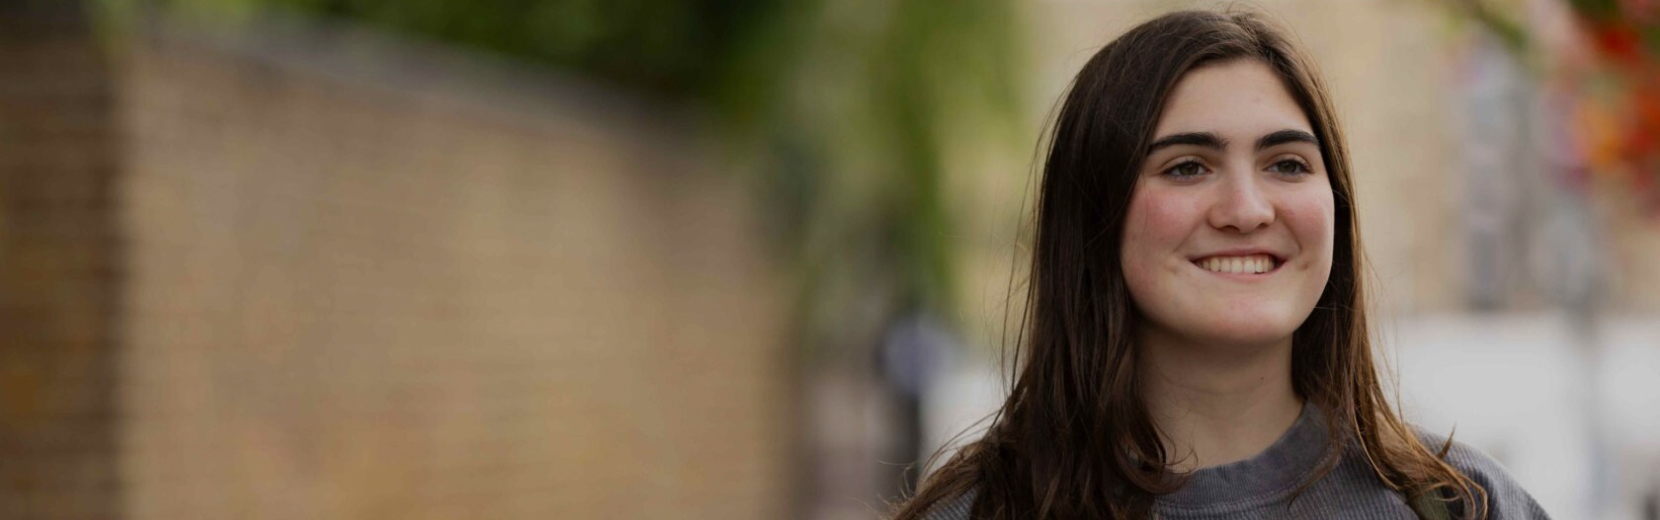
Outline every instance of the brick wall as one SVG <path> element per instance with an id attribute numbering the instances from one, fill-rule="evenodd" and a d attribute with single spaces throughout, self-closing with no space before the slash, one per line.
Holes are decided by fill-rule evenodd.
<path id="1" fill-rule="evenodd" d="M 116 413 L 112 393 L 116 321 L 111 303 L 119 291 L 119 254 L 110 204 L 115 160 L 115 135 L 110 113 L 112 94 L 106 63 L 91 37 L 86 18 L 73 3 L 7 3 L 0 7 L 0 517 L 28 519 L 109 519 L 116 509 L 115 448 Z"/>
<path id="2" fill-rule="evenodd" d="M 788 481 L 781 285 L 757 238 L 757 223 L 738 177 L 713 168 L 692 125 L 659 109 L 560 81 L 353 33 L 275 24 L 230 39 L 179 26 L 146 27 L 122 54 L 120 110 L 129 138 L 120 217 L 127 236 L 129 283 L 122 303 L 130 323 L 123 348 L 120 440 L 126 514 L 132 519 L 775 518 L 783 514 Z"/>
<path id="3" fill-rule="evenodd" d="M 104 49 L 73 2 L 0 15 L 0 327 L 0 517 L 133 519 L 776 518 L 785 515 L 790 472 L 783 283 L 766 256 L 741 178 L 716 167 L 690 118 L 576 82 L 353 32 L 279 23 L 226 38 L 215 30 L 146 23 Z"/>

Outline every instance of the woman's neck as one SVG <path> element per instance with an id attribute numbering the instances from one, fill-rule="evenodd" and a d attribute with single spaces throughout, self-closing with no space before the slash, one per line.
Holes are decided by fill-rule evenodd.
<path id="1" fill-rule="evenodd" d="M 1303 404 L 1291 386 L 1291 339 L 1254 347 L 1203 345 L 1154 334 L 1144 334 L 1140 340 L 1142 387 L 1149 413 L 1159 430 L 1174 469 L 1183 472 L 1247 459 L 1267 449 L 1297 420 Z"/>

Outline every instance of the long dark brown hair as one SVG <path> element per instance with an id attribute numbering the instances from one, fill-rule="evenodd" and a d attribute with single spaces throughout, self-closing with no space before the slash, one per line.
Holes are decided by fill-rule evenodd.
<path id="1" fill-rule="evenodd" d="M 896 511 L 897 520 L 919 519 L 933 508 L 966 493 L 975 493 L 974 519 L 1149 519 L 1155 498 L 1182 486 L 1143 400 L 1134 341 L 1137 317 L 1123 276 L 1119 252 L 1126 210 L 1149 142 L 1170 90 L 1186 72 L 1207 64 L 1244 59 L 1261 61 L 1276 73 L 1314 127 L 1334 194 L 1336 228 L 1331 276 L 1313 312 L 1293 334 L 1292 386 L 1298 395 L 1325 413 L 1329 453 L 1304 488 L 1334 468 L 1345 445 L 1360 451 L 1383 484 L 1414 500 L 1427 493 L 1450 500 L 1468 518 L 1486 518 L 1485 490 L 1444 461 L 1447 445 L 1434 452 L 1423 444 L 1387 402 L 1374 363 L 1365 310 L 1362 256 L 1348 152 L 1328 93 L 1311 60 L 1280 30 L 1252 12 L 1183 11 L 1164 15 L 1136 27 L 1098 51 L 1076 76 L 1049 133 L 1038 204 L 1026 304 L 1015 349 L 1011 392 L 981 438 L 961 447 Z"/>

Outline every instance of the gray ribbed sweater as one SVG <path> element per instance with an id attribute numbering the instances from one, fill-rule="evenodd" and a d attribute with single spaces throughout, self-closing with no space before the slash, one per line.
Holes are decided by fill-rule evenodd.
<path id="1" fill-rule="evenodd" d="M 1399 493 L 1386 489 L 1357 450 L 1347 449 L 1339 465 L 1292 500 L 1292 495 L 1319 464 L 1326 443 L 1323 416 L 1315 406 L 1305 406 L 1297 422 L 1270 447 L 1251 459 L 1197 470 L 1182 489 L 1158 498 L 1154 509 L 1159 520 L 1258 519 L 1322 519 L 1389 520 L 1418 518 Z M 1489 496 L 1489 520 L 1516 520 L 1549 519 L 1546 513 L 1492 458 L 1456 441 L 1448 453 L 1447 461 L 1484 488 Z M 927 515 L 928 520 L 969 520 L 974 495 L 968 494 L 942 504 Z M 1426 444 L 1436 450 L 1446 438 L 1420 432 Z"/>

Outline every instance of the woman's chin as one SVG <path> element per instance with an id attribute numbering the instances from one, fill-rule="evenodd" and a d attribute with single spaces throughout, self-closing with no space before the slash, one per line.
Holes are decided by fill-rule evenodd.
<path id="1" fill-rule="evenodd" d="M 1297 322 L 1286 318 L 1273 316 L 1256 316 L 1252 317 L 1241 317 L 1220 321 L 1198 324 L 1190 330 L 1197 332 L 1195 339 L 1202 343 L 1226 347 L 1254 348 L 1275 345 L 1289 340 L 1295 331 Z"/>

